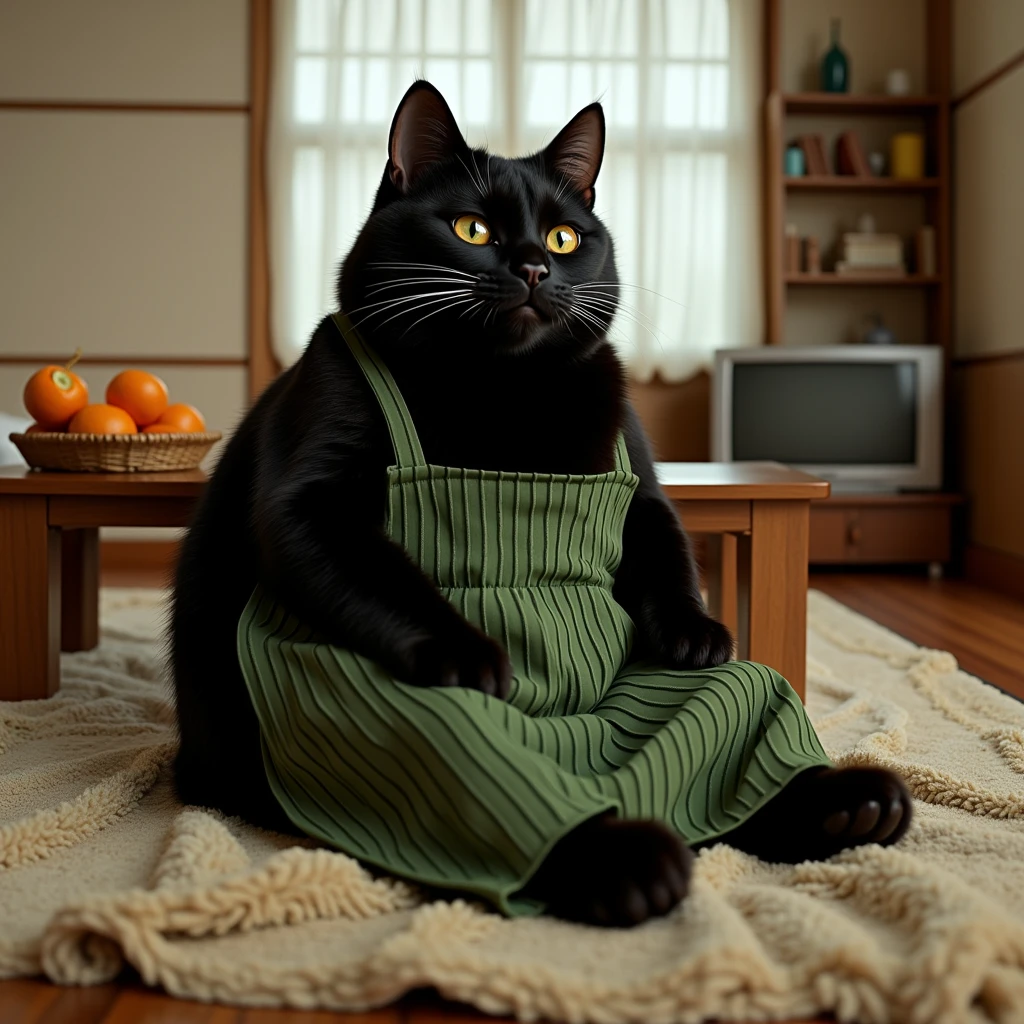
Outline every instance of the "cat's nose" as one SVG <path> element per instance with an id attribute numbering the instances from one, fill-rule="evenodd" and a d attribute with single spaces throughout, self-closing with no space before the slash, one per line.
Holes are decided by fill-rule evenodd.
<path id="1" fill-rule="evenodd" d="M 549 272 L 548 268 L 542 264 L 530 263 L 525 263 L 519 266 L 517 273 L 522 278 L 523 278 L 531 289 L 537 285 L 542 277 L 546 276 Z"/>

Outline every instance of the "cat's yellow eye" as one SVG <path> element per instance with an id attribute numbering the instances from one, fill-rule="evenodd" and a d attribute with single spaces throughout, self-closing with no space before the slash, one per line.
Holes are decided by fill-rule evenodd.
<path id="1" fill-rule="evenodd" d="M 548 250 L 560 254 L 567 254 L 572 252 L 579 246 L 580 236 L 570 225 L 559 225 L 548 232 L 546 243 Z"/>
<path id="2" fill-rule="evenodd" d="M 467 214 L 459 217 L 453 222 L 453 229 L 459 238 L 471 244 L 478 245 L 486 245 L 491 239 L 491 233 L 487 224 L 482 220 L 474 215 Z"/>

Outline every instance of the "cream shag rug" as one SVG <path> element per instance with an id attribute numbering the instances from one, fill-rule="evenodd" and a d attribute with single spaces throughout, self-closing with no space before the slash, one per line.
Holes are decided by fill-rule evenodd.
<path id="1" fill-rule="evenodd" d="M 360 1009 L 385 1004 L 413 987 L 430 986 L 488 1012 L 601 1024 L 769 1019 L 832 1012 L 843 1022 L 1024 1021 L 1024 705 L 958 670 L 952 655 L 917 647 L 816 592 L 810 594 L 809 707 L 826 747 L 840 763 L 886 764 L 904 776 L 917 799 L 917 823 L 896 849 L 863 848 L 822 863 L 772 867 L 720 844 L 698 857 L 692 896 L 670 917 L 630 931 L 601 931 L 545 919 L 506 920 L 466 902 L 424 902 L 412 887 L 393 880 L 374 880 L 351 858 L 177 804 L 168 783 L 173 731 L 158 635 L 162 612 L 157 592 L 108 591 L 103 594 L 104 642 L 94 651 L 64 657 L 62 690 L 50 701 L 0 704 L 0 977 L 43 973 L 58 983 L 87 984 L 111 980 L 128 961 L 148 982 L 184 997 L 252 1005 Z"/>

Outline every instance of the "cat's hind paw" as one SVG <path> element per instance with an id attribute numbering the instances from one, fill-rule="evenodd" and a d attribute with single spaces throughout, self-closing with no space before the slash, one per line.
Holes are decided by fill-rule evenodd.
<path id="1" fill-rule="evenodd" d="M 913 820 L 912 799 L 903 780 L 890 770 L 868 767 L 810 769 L 798 776 L 773 800 L 737 829 L 721 837 L 724 842 L 769 861 L 789 863 L 826 859 L 848 848 L 874 843 L 889 846 L 903 837 Z"/>
<path id="2" fill-rule="evenodd" d="M 681 837 L 658 821 L 623 819 L 605 816 L 583 824 L 558 844 L 527 889 L 547 900 L 549 914 L 566 919 L 606 927 L 632 927 L 651 918 L 665 915 L 678 905 L 688 892 L 694 855 Z"/>

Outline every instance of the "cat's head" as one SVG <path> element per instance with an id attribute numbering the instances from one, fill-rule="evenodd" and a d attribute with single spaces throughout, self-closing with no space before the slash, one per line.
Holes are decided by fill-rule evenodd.
<path id="1" fill-rule="evenodd" d="M 612 239 L 593 209 L 596 180 L 603 156 L 605 129 L 602 108 L 595 103 L 578 113 L 542 152 L 512 160 L 468 148 L 442 95 L 426 81 L 411 86 L 399 105 L 391 127 L 388 161 L 372 212 L 343 264 L 339 287 L 339 303 L 370 342 L 386 349 L 427 346 L 492 354 L 514 354 L 554 345 L 583 356 L 602 341 L 616 308 L 618 291 Z"/>

